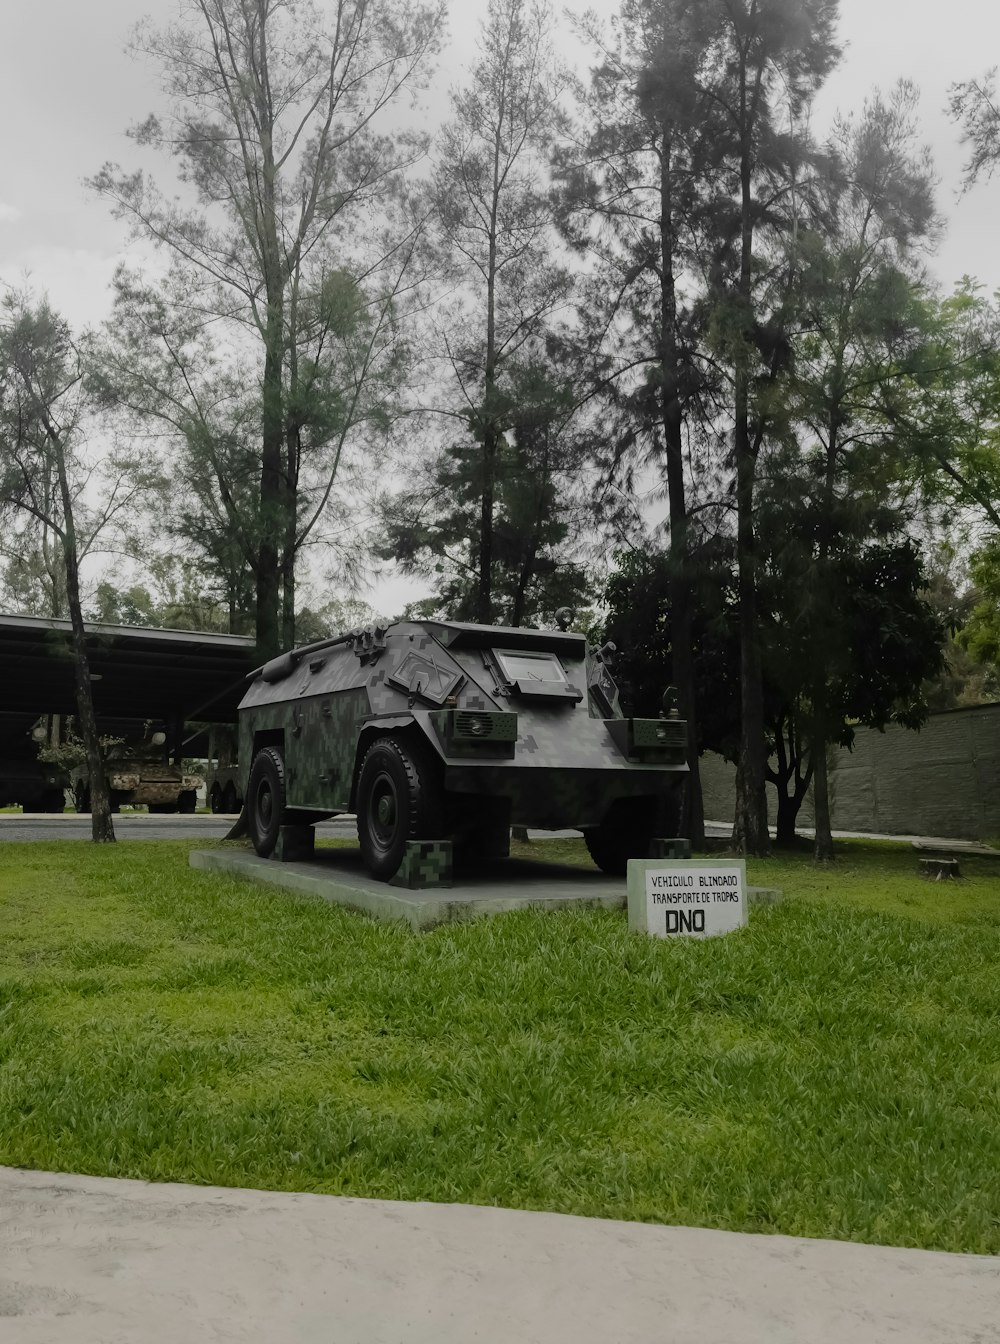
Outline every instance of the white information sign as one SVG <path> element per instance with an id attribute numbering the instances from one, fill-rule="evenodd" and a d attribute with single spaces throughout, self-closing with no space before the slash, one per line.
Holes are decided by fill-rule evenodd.
<path id="1" fill-rule="evenodd" d="M 629 926 L 659 937 L 683 936 L 710 937 L 730 932 L 747 925 L 747 909 L 745 867 L 743 860 L 630 860 L 628 864 L 628 894 Z"/>

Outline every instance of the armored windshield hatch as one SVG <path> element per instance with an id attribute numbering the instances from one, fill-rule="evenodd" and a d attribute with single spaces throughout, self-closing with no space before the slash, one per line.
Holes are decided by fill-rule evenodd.
<path id="1" fill-rule="evenodd" d="M 582 691 L 568 683 L 564 670 L 555 654 L 545 651 L 506 650 L 496 649 L 494 654 L 510 690 L 522 697 L 549 701 L 562 700 L 577 702 L 583 698 Z"/>
<path id="2" fill-rule="evenodd" d="M 442 705 L 464 679 L 463 674 L 440 668 L 433 660 L 411 651 L 402 660 L 387 677 L 388 682 L 403 691 L 437 705 Z"/>

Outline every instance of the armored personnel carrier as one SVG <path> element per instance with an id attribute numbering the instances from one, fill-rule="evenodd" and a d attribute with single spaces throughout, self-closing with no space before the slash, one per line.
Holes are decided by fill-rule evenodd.
<path id="1" fill-rule="evenodd" d="M 112 811 L 116 812 L 124 805 L 137 806 L 146 805 L 151 813 L 192 813 L 196 811 L 197 791 L 204 783 L 202 777 L 188 774 L 167 758 L 165 731 L 149 731 L 148 726 L 140 741 L 130 741 L 125 739 L 110 749 L 105 764 Z M 90 812 L 91 796 L 89 771 L 83 762 L 74 771 L 73 788 L 76 812 Z"/>
<path id="2" fill-rule="evenodd" d="M 623 873 L 628 858 L 647 856 L 653 837 L 675 834 L 678 787 L 686 773 L 686 725 L 671 711 L 654 720 L 624 717 L 609 666 L 612 645 L 596 652 L 581 634 L 428 620 L 376 626 L 287 652 L 258 669 L 240 706 L 239 752 L 249 831 L 258 855 L 272 854 L 282 824 L 307 824 L 341 812 L 355 812 L 363 860 L 374 877 L 389 879 L 398 871 L 410 840 L 451 840 L 460 854 L 498 856 L 508 854 L 510 827 L 581 828 L 595 863 L 608 872 Z"/>

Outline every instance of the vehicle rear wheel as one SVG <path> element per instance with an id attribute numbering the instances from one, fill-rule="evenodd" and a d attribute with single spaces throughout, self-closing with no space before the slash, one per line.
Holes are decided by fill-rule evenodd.
<path id="1" fill-rule="evenodd" d="M 223 811 L 222 804 L 222 791 L 218 783 L 214 783 L 210 792 L 209 801 L 210 810 L 214 814 L 218 814 Z"/>
<path id="2" fill-rule="evenodd" d="M 179 796 L 178 803 L 178 811 L 183 814 L 192 814 L 196 811 L 197 799 L 196 790 L 191 789 L 182 791 Z"/>
<path id="3" fill-rule="evenodd" d="M 375 740 L 362 762 L 357 791 L 357 823 L 361 853 L 366 866 L 373 876 L 385 880 L 392 877 L 399 868 L 410 840 L 439 840 L 444 828 L 442 792 L 432 763 L 409 743 L 388 736 Z"/>
<path id="4" fill-rule="evenodd" d="M 247 796 L 247 806 L 249 833 L 256 852 L 262 857 L 269 857 L 276 846 L 286 802 L 285 771 L 282 752 L 277 747 L 265 747 L 255 757 L 251 770 Z"/>
<path id="5" fill-rule="evenodd" d="M 77 814 L 84 814 L 91 812 L 90 790 L 82 780 L 77 780 L 74 790 L 74 803 Z"/>
<path id="6" fill-rule="evenodd" d="M 118 814 L 126 795 L 124 791 L 116 790 L 110 790 L 109 794 L 110 810 L 113 814 Z"/>
<path id="7" fill-rule="evenodd" d="M 660 812 L 655 798 L 625 798 L 615 800 L 601 824 L 593 828 L 585 829 L 583 833 L 588 850 L 595 864 L 607 874 L 622 875 L 626 873 L 628 858 L 649 858 L 652 841 L 661 828 L 658 824 Z"/>
<path id="8" fill-rule="evenodd" d="M 241 811 L 241 807 L 238 795 L 234 784 L 230 781 L 226 786 L 222 796 L 222 804 L 221 809 L 224 814 L 237 814 Z"/>

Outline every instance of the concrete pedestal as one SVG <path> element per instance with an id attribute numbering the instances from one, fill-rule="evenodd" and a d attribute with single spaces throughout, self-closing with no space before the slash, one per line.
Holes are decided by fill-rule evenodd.
<path id="1" fill-rule="evenodd" d="M 611 877 L 593 869 L 519 858 L 485 862 L 469 872 L 460 869 L 454 874 L 452 887 L 411 890 L 374 879 L 365 870 L 357 849 L 317 849 L 309 862 L 276 862 L 247 851 L 223 848 L 191 851 L 191 867 L 225 874 L 330 901 L 379 919 L 406 922 L 416 931 L 428 930 L 447 923 L 463 922 L 503 912 L 527 908 L 560 909 L 579 907 L 626 909 L 626 883 L 624 877 Z M 758 891 L 780 901 L 780 892 L 750 888 L 747 897 L 752 904 Z"/>

